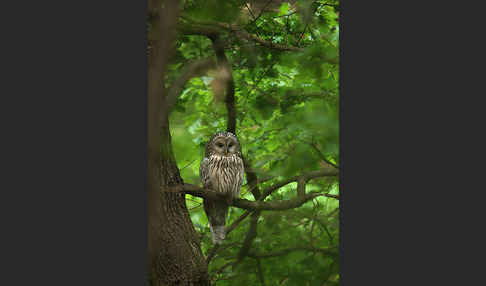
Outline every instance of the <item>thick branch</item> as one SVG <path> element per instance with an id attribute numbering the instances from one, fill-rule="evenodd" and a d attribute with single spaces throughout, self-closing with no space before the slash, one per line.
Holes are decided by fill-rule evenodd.
<path id="1" fill-rule="evenodd" d="M 255 35 L 249 33 L 241 28 L 237 26 L 225 23 L 215 22 L 204 22 L 206 23 L 182 24 L 180 25 L 179 30 L 183 33 L 187 35 L 201 35 L 210 36 L 214 35 L 219 34 L 224 31 L 234 32 L 236 36 L 241 39 L 250 40 L 258 43 L 265 47 L 285 51 L 303 51 L 303 49 L 298 47 L 290 46 L 283 45 L 264 40 Z"/>
<path id="2" fill-rule="evenodd" d="M 282 211 L 299 207 L 303 204 L 319 196 L 334 196 L 320 193 L 311 193 L 289 200 L 281 200 L 264 202 L 262 201 L 252 201 L 244 199 L 239 199 L 233 200 L 231 206 L 232 206 L 244 209 L 257 211 L 264 210 Z M 212 190 L 202 188 L 196 185 L 188 184 L 184 184 L 173 187 L 169 190 L 172 192 L 183 192 L 195 196 L 207 199 L 216 200 L 225 200 L 226 198 L 225 193 L 216 192 Z"/>
<path id="3" fill-rule="evenodd" d="M 184 24 L 180 23 L 178 27 L 179 32 L 186 35 L 198 35 L 209 36 L 216 35 L 220 34 L 223 30 L 221 27 L 215 26 L 211 26 L 192 23 L 194 24 Z"/>
<path id="4" fill-rule="evenodd" d="M 306 183 L 310 180 L 315 178 L 329 176 L 336 176 L 340 173 L 339 172 L 336 168 L 329 167 L 329 168 L 322 169 L 317 171 L 315 171 L 297 176 L 278 182 L 271 186 L 263 190 L 263 196 L 261 197 L 265 198 L 274 191 L 288 184 L 293 182 L 297 182 L 302 181 L 300 182 Z"/>
<path id="5" fill-rule="evenodd" d="M 209 189 L 205 189 L 197 185 L 191 184 L 185 184 L 181 185 L 174 186 L 169 190 L 172 192 L 181 192 L 206 199 L 215 200 L 226 200 L 226 195 L 223 193 L 217 192 Z"/>
<path id="6" fill-rule="evenodd" d="M 324 194 L 318 193 L 311 193 L 289 200 L 282 200 L 265 202 L 259 201 L 252 201 L 241 199 L 235 202 L 235 206 L 246 209 L 259 210 L 266 210 L 281 211 L 295 208 L 299 207 L 305 203 L 319 196 L 324 196 Z"/>
<path id="7" fill-rule="evenodd" d="M 191 20 L 192 24 L 180 24 L 178 29 L 179 29 L 181 33 L 188 35 L 199 35 L 212 36 L 220 34 L 223 31 L 233 32 L 238 38 L 253 41 L 263 46 L 268 48 L 273 49 L 284 51 L 289 51 L 300 52 L 304 50 L 304 48 L 279 44 L 268 41 L 261 38 L 255 35 L 249 33 L 240 27 L 226 23 L 214 22 L 201 22 L 195 23 Z M 338 64 L 338 58 L 329 58 L 325 57 L 325 61 L 332 64 Z"/>
<path id="8" fill-rule="evenodd" d="M 314 193 L 305 194 L 304 190 L 299 191 L 299 196 L 293 199 L 289 200 L 270 201 L 266 202 L 263 201 L 270 193 L 279 188 L 292 182 L 299 181 L 301 188 L 305 187 L 305 183 L 312 179 L 327 176 L 334 176 L 338 175 L 338 170 L 331 167 L 328 168 L 304 174 L 285 180 L 275 184 L 264 190 L 263 195 L 256 201 L 252 201 L 244 199 L 237 199 L 232 202 L 232 206 L 238 207 L 243 209 L 252 210 L 285 210 L 295 208 L 300 206 L 306 202 L 318 196 L 324 196 L 339 199 L 339 196 L 330 194 Z M 215 200 L 225 200 L 225 194 L 208 189 L 205 189 L 193 184 L 184 184 L 171 188 L 171 192 L 184 192 L 191 195 L 203 198 Z"/>

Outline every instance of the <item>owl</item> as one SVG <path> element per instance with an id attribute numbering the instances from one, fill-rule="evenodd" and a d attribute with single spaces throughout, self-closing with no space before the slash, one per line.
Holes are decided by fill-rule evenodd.
<path id="1" fill-rule="evenodd" d="M 243 180 L 244 172 L 244 166 L 241 154 L 240 145 L 237 138 L 233 133 L 227 132 L 220 132 L 213 135 L 206 145 L 205 155 L 200 165 L 200 177 L 204 188 L 207 188 L 226 195 L 226 200 L 215 200 L 203 199 L 203 206 L 209 222 L 212 240 L 214 244 L 220 244 L 225 237 L 225 223 L 229 208 L 229 206 L 233 200 L 238 198 Z"/>

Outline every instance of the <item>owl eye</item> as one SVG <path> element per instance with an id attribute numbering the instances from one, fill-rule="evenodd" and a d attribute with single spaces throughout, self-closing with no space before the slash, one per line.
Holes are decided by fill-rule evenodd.
<path id="1" fill-rule="evenodd" d="M 224 146 L 222 143 L 218 143 L 217 146 L 221 148 Z"/>
<path id="2" fill-rule="evenodd" d="M 228 146 L 228 147 L 232 147 L 233 145 L 231 142 Z"/>

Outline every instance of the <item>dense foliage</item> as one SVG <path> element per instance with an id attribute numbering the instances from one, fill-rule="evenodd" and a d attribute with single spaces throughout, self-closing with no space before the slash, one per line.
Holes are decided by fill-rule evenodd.
<path id="1" fill-rule="evenodd" d="M 338 88 L 339 1 L 217 1 L 204 1 L 184 1 L 179 20 L 182 27 L 196 27 L 201 30 L 216 29 L 221 33 L 226 57 L 231 65 L 234 88 L 236 112 L 236 131 L 242 146 L 242 151 L 258 178 L 258 187 L 262 190 L 280 181 L 331 166 L 339 167 Z M 257 216 L 256 233 L 246 257 L 236 263 L 241 248 L 250 228 L 250 216 L 246 216 L 228 235 L 222 246 L 214 250 L 210 239 L 208 223 L 200 198 L 186 195 L 187 205 L 194 225 L 200 234 L 203 253 L 214 255 L 209 264 L 209 275 L 215 285 L 337 285 L 339 281 L 338 247 L 339 243 L 338 200 L 339 191 L 337 175 L 312 178 L 306 185 L 306 192 L 319 192 L 337 197 L 319 196 L 296 208 L 282 211 L 263 211 Z M 228 113 L 225 103 L 225 87 L 221 85 L 218 68 L 213 68 L 185 84 L 170 118 L 170 126 L 175 157 L 185 183 L 199 184 L 199 164 L 203 156 L 204 145 L 213 133 L 226 129 Z M 196 59 L 216 58 L 212 42 L 205 34 L 179 29 L 176 41 L 176 54 L 171 58 L 166 82 L 168 87 L 183 73 L 183 68 Z M 272 192 L 264 201 L 290 200 L 296 196 L 297 182 L 292 182 Z M 228 227 L 248 211 L 232 206 L 227 223 Z M 241 197 L 250 200 L 255 200 L 245 181 Z M 258 38 L 257 40 L 242 37 L 235 29 L 241 30 Z M 266 47 L 259 40 L 274 44 Z"/>

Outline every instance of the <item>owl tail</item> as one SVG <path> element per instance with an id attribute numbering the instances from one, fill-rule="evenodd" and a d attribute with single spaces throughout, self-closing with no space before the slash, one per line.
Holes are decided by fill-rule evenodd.
<path id="1" fill-rule="evenodd" d="M 225 225 L 227 214 L 228 214 L 229 206 L 223 201 L 204 200 L 203 203 L 210 227 L 211 237 L 214 244 L 221 244 L 225 237 Z"/>
<path id="2" fill-rule="evenodd" d="M 213 244 L 221 244 L 222 242 L 225 238 L 225 225 L 215 226 L 210 225 L 210 228 L 211 236 Z"/>

